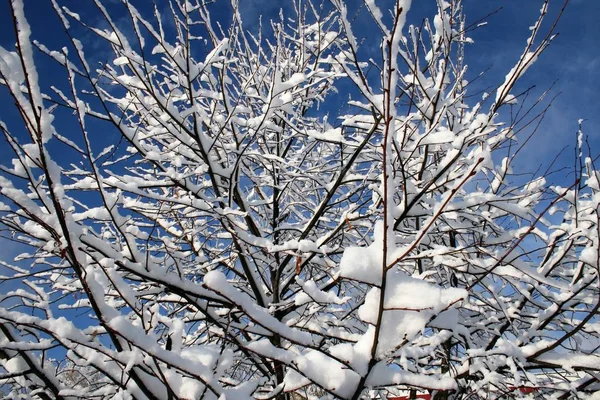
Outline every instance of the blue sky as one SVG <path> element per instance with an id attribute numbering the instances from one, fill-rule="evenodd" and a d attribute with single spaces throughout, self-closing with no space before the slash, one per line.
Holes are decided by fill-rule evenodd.
<path id="1" fill-rule="evenodd" d="M 573 144 L 578 118 L 586 119 L 585 131 L 593 144 L 598 144 L 600 137 L 596 129 L 600 121 L 600 106 L 596 94 L 600 88 L 600 22 L 600 0 L 571 0 L 558 28 L 559 36 L 553 44 L 528 72 L 521 87 L 535 85 L 541 89 L 558 79 L 554 92 L 560 95 L 556 100 L 538 134 L 534 139 L 521 166 L 526 169 L 533 169 L 553 158 L 564 146 Z M 492 86 L 499 84 L 519 55 L 529 32 L 528 28 L 536 19 L 542 2 L 538 0 L 462 0 L 468 21 L 474 21 L 500 8 L 499 12 L 488 18 L 488 24 L 470 35 L 476 42 L 467 48 L 467 60 L 471 77 L 476 76 L 480 70 L 491 67 L 482 84 Z M 62 30 L 48 0 L 24 0 L 34 37 L 54 49 L 58 49 L 67 43 Z M 291 2 L 263 0 L 240 0 L 243 17 L 250 22 L 262 14 L 264 19 L 277 14 L 280 7 L 287 6 Z M 10 49 L 15 41 L 7 1 L 1 1 L 0 6 L 0 45 Z M 423 17 L 430 16 L 435 8 L 435 0 L 414 0 L 408 22 L 418 25 Z M 81 12 L 83 19 L 94 21 L 97 17 L 91 0 L 58 0 L 62 4 Z M 46 57 L 39 57 L 39 67 L 42 79 L 50 82 L 56 69 Z M 372 46 L 376 55 L 376 32 L 365 29 L 357 29 L 358 34 L 364 34 L 365 44 Z M 10 123 L 16 116 L 9 107 L 4 107 L 0 118 Z M 550 19 L 562 6 L 563 0 L 550 0 Z M 351 0 L 348 8 L 355 12 L 360 1 Z M 381 9 L 394 3 L 390 0 L 379 1 Z M 5 91 L 0 90 L 0 102 L 8 102 Z M 358 22 L 368 17 L 364 9 L 359 14 Z M 3 159 L 8 156 L 6 148 L 1 148 L 0 155 Z M 117 0 L 108 0 L 107 5 Z M 143 2 L 139 2 L 137 7 L 142 7 Z"/>
<path id="2" fill-rule="evenodd" d="M 534 172 L 541 165 L 547 165 L 566 146 L 573 147 L 578 118 L 586 119 L 584 127 L 592 145 L 592 153 L 596 157 L 600 136 L 596 128 L 600 123 L 600 106 L 596 94 L 600 89 L 600 24 L 597 19 L 600 15 L 600 0 L 571 0 L 558 28 L 559 36 L 553 44 L 528 72 L 522 82 L 521 87 L 535 85 L 542 90 L 558 79 L 553 94 L 559 94 L 538 133 L 529 144 L 515 165 L 519 171 Z M 518 59 L 529 32 L 528 28 L 537 18 L 542 0 L 462 0 L 468 21 L 475 21 L 498 9 L 503 8 L 487 19 L 488 24 L 471 34 L 475 44 L 468 46 L 466 55 L 471 79 L 478 75 L 481 70 L 491 68 L 479 82 L 480 88 L 493 87 L 501 83 L 506 73 Z M 55 51 L 68 43 L 49 0 L 24 0 L 27 15 L 33 32 L 32 36 Z M 251 30 L 261 14 L 264 20 L 276 15 L 281 7 L 289 9 L 291 2 L 264 0 L 240 0 L 241 13 Z M 364 39 L 363 46 L 375 59 L 378 54 L 378 32 L 369 28 L 370 17 L 364 8 L 358 13 L 356 34 Z M 14 33 L 7 1 L 0 1 L 0 46 L 11 50 L 14 45 Z M 100 20 L 91 0 L 59 0 L 60 3 L 80 13 L 83 19 L 93 24 Z M 420 24 L 423 17 L 432 17 L 436 4 L 435 0 L 414 0 L 408 20 L 412 24 Z M 45 87 L 56 82 L 56 75 L 64 79 L 64 73 L 45 56 L 38 55 L 38 68 Z M 4 106 L 0 112 L 0 118 L 15 130 L 21 123 L 14 107 Z M 97 61 L 104 60 L 102 52 L 89 51 L 95 47 L 92 34 L 82 38 L 88 48 L 87 55 L 92 54 Z M 3 141 L 0 145 L 0 163 L 10 163 L 11 152 Z M 549 21 L 563 5 L 563 0 L 551 0 Z M 562 165 L 572 166 L 573 151 L 569 150 L 559 160 Z M 350 15 L 355 15 L 361 0 L 349 0 Z M 0 104 L 12 104 L 5 90 L 0 87 Z M 393 4 L 393 0 L 378 1 L 382 9 Z M 565 179 L 558 174 L 555 178 L 559 183 Z M 109 6 L 118 0 L 106 0 Z M 136 2 L 139 7 L 150 2 Z"/>
<path id="3" fill-rule="evenodd" d="M 521 84 L 522 88 L 535 85 L 542 90 L 558 79 L 553 94 L 559 94 L 538 133 L 522 153 L 516 165 L 518 172 L 534 172 L 541 165 L 548 165 L 565 145 L 571 147 L 559 160 L 559 164 L 571 166 L 578 118 L 585 119 L 584 127 L 592 145 L 592 154 L 597 157 L 600 137 L 596 127 L 600 124 L 600 106 L 596 94 L 600 89 L 600 22 L 600 0 L 571 0 L 558 28 L 559 36 L 546 52 L 527 73 Z M 491 68 L 478 84 L 481 88 L 498 86 L 502 82 L 506 73 L 518 59 L 529 33 L 528 27 L 537 19 L 542 0 L 463 0 L 467 21 L 475 21 L 498 9 L 503 8 L 487 19 L 488 24 L 470 35 L 476 43 L 467 47 L 467 58 L 471 79 L 478 75 L 481 70 Z M 68 43 L 49 0 L 24 0 L 27 15 L 33 32 L 32 37 L 41 41 L 54 51 Z M 263 0 L 240 0 L 242 15 L 252 28 L 260 15 L 265 19 L 277 15 L 280 7 L 287 6 L 292 2 Z M 378 32 L 368 28 L 369 15 L 364 9 L 358 13 L 356 33 L 364 36 L 364 46 L 376 59 L 378 52 Z M 14 33 L 7 1 L 0 1 L 0 46 L 11 50 L 14 45 Z M 80 13 L 83 19 L 93 24 L 100 20 L 92 0 L 57 0 L 62 4 Z M 59 68 L 45 56 L 38 55 L 38 70 L 46 88 L 56 81 L 56 76 L 65 77 Z M 435 0 L 414 0 L 408 20 L 410 24 L 419 24 L 424 16 L 432 17 L 436 4 Z M 0 112 L 0 118 L 14 129 L 18 129 L 20 122 L 13 107 L 3 106 Z M 96 45 L 88 33 L 82 40 L 96 61 L 110 61 L 107 53 L 90 51 Z M 6 143 L 0 142 L 0 162 L 10 164 L 11 153 Z M 563 0 L 550 0 L 550 21 L 563 4 Z M 12 103 L 5 90 L 0 87 L 0 105 Z M 349 0 L 351 15 L 356 13 L 361 0 Z M 393 4 L 392 0 L 378 1 L 382 9 Z M 556 183 L 564 183 L 565 176 L 555 175 Z M 145 1 L 135 2 L 140 7 L 151 2 Z M 0 253 L 8 250 L 0 242 Z M 118 0 L 106 0 L 109 5 Z"/>
<path id="4" fill-rule="evenodd" d="M 600 122 L 600 103 L 597 98 L 597 93 L 600 88 L 600 27 L 597 20 L 600 15 L 600 2 L 592 0 L 571 0 L 556 31 L 560 34 L 551 46 L 527 73 L 522 82 L 521 87 L 535 85 L 541 89 L 558 79 L 553 93 L 559 94 L 546 118 L 539 132 L 527 149 L 525 160 L 521 160 L 523 168 L 534 167 L 551 159 L 565 146 L 573 146 L 578 119 L 585 119 L 584 130 L 590 140 L 593 155 L 597 157 L 600 138 L 597 127 Z M 529 26 L 536 17 L 541 2 L 532 0 L 514 1 L 485 1 L 469 0 L 464 4 L 467 9 L 471 3 L 479 3 L 491 9 L 498 3 L 505 8 L 489 19 L 489 24 L 474 35 L 475 43 L 469 53 L 471 64 L 477 69 L 477 65 L 494 65 L 489 75 L 495 79 L 504 73 L 520 54 L 520 48 L 524 45 Z M 561 1 L 551 1 L 550 12 L 553 16 L 562 5 Z M 567 155 L 571 157 L 573 152 L 569 151 Z"/>

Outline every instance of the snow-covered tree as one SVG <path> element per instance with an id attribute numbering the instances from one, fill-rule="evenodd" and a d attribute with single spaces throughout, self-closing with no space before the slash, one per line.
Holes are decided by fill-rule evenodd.
<path id="1" fill-rule="evenodd" d="M 460 0 L 438 1 L 434 19 L 407 25 L 411 0 L 398 0 L 389 11 L 372 0 L 363 3 L 294 1 L 272 20 L 245 27 L 236 0 L 225 11 L 223 3 L 174 0 L 167 3 L 94 1 L 97 19 L 89 21 L 52 0 L 69 42 L 57 50 L 33 40 L 22 0 L 10 0 L 17 46 L 0 50 L 0 78 L 21 116 L 20 123 L 6 114 L 0 128 L 15 157 L 0 170 L 0 219 L 5 239 L 26 250 L 14 260 L 0 260 L 0 389 L 7 398 L 75 399 L 360 398 L 402 391 L 427 391 L 436 399 L 515 398 L 535 390 L 547 398 L 566 398 L 599 389 L 599 235 L 600 177 L 579 138 L 575 178 L 561 187 L 511 172 L 520 148 L 519 133 L 539 120 L 538 101 L 527 102 L 514 86 L 553 39 L 556 21 L 543 31 L 547 0 L 517 63 L 491 93 L 469 98 L 465 52 L 473 26 L 464 17 Z M 354 21 L 357 12 L 369 12 L 378 35 L 379 57 L 370 59 Z M 39 56 L 62 66 L 63 74 L 46 83 Z"/>

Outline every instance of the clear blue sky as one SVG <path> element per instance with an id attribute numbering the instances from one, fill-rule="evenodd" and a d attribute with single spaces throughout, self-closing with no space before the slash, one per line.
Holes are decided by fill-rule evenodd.
<path id="1" fill-rule="evenodd" d="M 527 73 L 522 86 L 536 85 L 540 88 L 546 88 L 553 80 L 558 80 L 554 93 L 561 93 L 551 109 L 542 128 L 529 147 L 519 167 L 531 171 L 550 160 L 565 146 L 573 146 L 578 118 L 586 119 L 585 130 L 591 141 L 593 154 L 597 156 L 600 137 L 597 127 L 600 123 L 600 103 L 596 95 L 600 88 L 600 0 L 572 0 L 557 30 L 560 34 L 554 43 Z M 490 87 L 499 84 L 519 55 L 529 32 L 528 28 L 537 18 L 542 0 L 462 0 L 468 21 L 473 21 L 501 7 L 499 12 L 488 18 L 488 25 L 470 35 L 476 42 L 467 48 L 467 62 L 472 78 L 485 68 L 492 67 L 483 82 Z M 67 43 L 61 28 L 48 0 L 24 0 L 34 37 L 53 49 L 58 50 Z M 280 7 L 289 2 L 266 0 L 240 0 L 243 16 L 248 20 L 256 19 L 261 14 L 266 18 L 277 13 Z M 14 34 L 8 8 L 8 0 L 1 0 L 0 5 L 0 45 L 8 49 L 14 45 Z M 91 22 L 98 20 L 91 0 L 58 0 L 58 2 L 81 13 L 82 18 Z M 417 24 L 435 8 L 435 0 L 414 0 L 408 23 Z M 38 66 L 41 71 L 41 76 L 48 84 L 58 70 L 47 58 L 40 56 Z M 16 115 L 11 107 L 2 107 L 0 118 L 14 124 Z M 563 0 L 551 0 L 549 20 L 562 5 Z M 356 31 L 365 35 L 366 43 L 375 39 L 376 33 L 366 29 Z M 0 147 L 1 162 L 7 162 L 8 151 L 3 143 Z M 0 103 L 10 101 L 4 90 L 0 90 Z M 379 1 L 381 8 L 394 3 L 390 0 Z M 356 10 L 357 0 L 351 0 L 348 8 Z M 139 6 L 152 3 L 145 0 L 135 3 Z M 118 0 L 107 0 L 107 5 Z"/>

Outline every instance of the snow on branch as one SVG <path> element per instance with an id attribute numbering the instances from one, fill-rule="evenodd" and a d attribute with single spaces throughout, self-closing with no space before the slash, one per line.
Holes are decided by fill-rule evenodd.
<path id="1" fill-rule="evenodd" d="M 7 398 L 78 399 L 344 399 L 428 395 L 435 399 L 494 398 L 533 391 L 548 399 L 598 391 L 599 294 L 599 173 L 583 148 L 583 133 L 579 133 L 575 179 L 559 188 L 546 175 L 528 179 L 512 172 L 512 144 L 545 113 L 543 97 L 503 120 L 503 108 L 516 107 L 515 84 L 552 41 L 557 20 L 546 32 L 547 0 L 522 54 L 492 97 L 473 102 L 467 77 L 469 30 L 461 1 L 438 1 L 432 20 L 412 21 L 410 0 L 399 0 L 389 9 L 380 1 L 366 0 L 361 7 L 338 0 L 320 4 L 304 1 L 286 3 L 279 13 L 254 21 L 243 12 L 244 2 L 168 1 L 151 5 L 143 1 L 96 1 L 68 9 L 58 0 L 51 1 L 65 43 L 58 50 L 41 40 L 27 21 L 29 3 L 10 1 L 16 46 L 0 50 L 0 88 L 12 98 L 19 120 L 2 110 L 0 129 L 13 156 L 0 165 L 0 249 L 0 292 L 0 390 Z M 357 19 L 363 11 L 369 18 L 369 39 Z M 50 76 L 43 66 L 51 64 L 63 72 Z"/>

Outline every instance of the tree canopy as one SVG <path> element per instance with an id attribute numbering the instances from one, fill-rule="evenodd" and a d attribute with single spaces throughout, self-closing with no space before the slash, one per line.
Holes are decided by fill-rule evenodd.
<path id="1" fill-rule="evenodd" d="M 545 0 L 518 62 L 489 93 L 472 93 L 467 77 L 469 33 L 480 25 L 466 20 L 460 0 L 439 1 L 433 18 L 409 24 L 411 0 L 397 0 L 388 10 L 378 1 L 291 2 L 279 15 L 248 28 L 237 4 L 190 1 L 108 3 L 95 0 L 95 22 L 51 0 L 69 43 L 56 50 L 33 38 L 22 0 L 10 0 L 17 46 L 0 50 L 0 78 L 20 117 L 0 124 L 14 159 L 2 163 L 0 174 L 0 225 L 5 239 L 25 249 L 16 259 L 0 259 L 0 391 L 9 399 L 232 399 L 363 398 L 424 392 L 436 399 L 517 398 L 535 393 L 546 398 L 567 398 L 597 391 L 600 368 L 598 311 L 600 307 L 598 221 L 600 180 L 580 132 L 570 182 L 548 182 L 545 174 L 528 178 L 511 170 L 531 127 L 543 117 L 546 91 L 537 98 L 516 89 L 517 82 L 553 40 L 558 19 L 546 22 L 549 0 Z M 358 9 L 370 13 L 373 25 L 367 42 L 354 19 Z M 40 55 L 61 68 L 51 83 L 42 80 Z M 378 58 L 367 58 L 363 46 L 378 46 Z M 100 50 L 110 61 L 97 63 Z"/>

